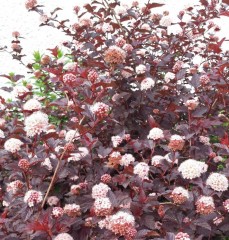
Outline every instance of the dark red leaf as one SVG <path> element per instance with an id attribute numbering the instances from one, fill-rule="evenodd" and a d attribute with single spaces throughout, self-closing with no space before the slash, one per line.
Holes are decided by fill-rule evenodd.
<path id="1" fill-rule="evenodd" d="M 166 4 L 152 3 L 148 3 L 150 4 L 146 4 L 146 7 L 150 9 L 153 8 L 160 7 Z"/>
<path id="2" fill-rule="evenodd" d="M 224 137 L 220 139 L 220 143 L 225 145 L 229 147 L 229 138 L 228 133 L 225 132 L 224 135 Z"/>
<path id="3" fill-rule="evenodd" d="M 219 73 L 222 74 L 223 74 L 224 68 L 229 67 L 229 63 L 228 62 L 223 64 L 217 69 L 219 69 Z"/>
<path id="4" fill-rule="evenodd" d="M 212 44 L 212 43 L 208 45 L 208 49 L 211 51 L 215 52 L 216 53 L 220 53 L 222 51 L 219 45 L 217 44 Z"/>
<path id="5" fill-rule="evenodd" d="M 229 11 L 224 11 L 224 12 L 220 13 L 221 16 L 226 16 L 229 17 Z M 229 2 L 229 1 L 228 1 Z M 229 4 L 229 3 L 228 4 Z"/>
<path id="6" fill-rule="evenodd" d="M 209 6 L 207 5 L 209 4 L 207 0 L 200 0 L 200 3 L 205 6 Z"/>
<path id="7" fill-rule="evenodd" d="M 42 69 L 44 70 L 55 75 L 58 75 L 62 73 L 62 68 L 57 69 L 53 68 L 46 68 Z"/>
<path id="8" fill-rule="evenodd" d="M 151 128 L 158 127 L 159 126 L 158 123 L 157 123 L 152 115 L 151 114 L 148 118 L 148 123 Z"/>
<path id="9" fill-rule="evenodd" d="M 87 5 L 84 5 L 84 8 L 90 13 L 94 12 L 95 7 L 93 7 L 89 4 L 85 4 Z"/>
<path id="10" fill-rule="evenodd" d="M 58 52 L 59 48 L 56 46 L 55 48 L 51 49 L 46 49 L 50 51 L 51 51 L 52 55 L 56 57 L 58 56 Z"/>
<path id="11" fill-rule="evenodd" d="M 222 41 L 219 41 L 217 45 L 218 45 L 220 48 L 223 42 L 224 42 L 226 38 L 224 36 L 224 38 L 220 40 Z"/>
<path id="12" fill-rule="evenodd" d="M 54 9 L 51 13 L 51 15 L 52 15 L 58 11 L 60 10 L 64 10 L 63 9 L 58 7 Z"/>

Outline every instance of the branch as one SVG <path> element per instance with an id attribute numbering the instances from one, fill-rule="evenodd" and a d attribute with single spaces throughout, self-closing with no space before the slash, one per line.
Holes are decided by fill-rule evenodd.
<path id="1" fill-rule="evenodd" d="M 53 186 L 58 172 L 60 167 L 60 164 L 63 158 L 65 153 L 66 153 L 67 149 L 68 148 L 66 148 L 61 155 L 61 156 L 58 161 L 58 163 L 56 167 L 50 183 L 44 198 L 42 204 L 41 203 L 41 208 L 42 210 L 44 206 L 48 196 Z M 68 143 L 71 143 L 73 140 L 78 131 L 76 130 L 73 137 Z M 84 122 L 85 116 L 82 116 L 84 117 L 80 120 L 79 125 L 82 125 L 83 120 Z"/>

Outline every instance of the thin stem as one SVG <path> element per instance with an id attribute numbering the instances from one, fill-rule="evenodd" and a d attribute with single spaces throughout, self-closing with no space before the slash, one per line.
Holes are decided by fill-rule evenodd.
<path id="1" fill-rule="evenodd" d="M 53 186 L 58 172 L 60 167 L 60 164 L 63 158 L 65 153 L 66 153 L 67 149 L 68 148 L 65 148 L 59 159 L 53 175 L 50 183 L 44 198 L 42 203 L 41 206 L 41 210 L 44 207 L 45 203 L 50 192 Z M 74 135 L 72 139 L 68 142 L 70 143 L 72 142 L 75 136 L 78 132 L 78 130 L 76 130 Z M 79 125 L 81 125 L 85 118 L 85 116 L 82 116 L 84 117 L 80 120 Z"/>
<path id="2" fill-rule="evenodd" d="M 123 35 L 125 35 L 125 33 L 124 29 L 122 25 L 118 19 L 116 15 L 114 10 L 110 8 L 109 3 L 108 4 L 107 0 L 105 0 L 103 1 L 107 4 L 107 8 L 108 6 L 110 10 L 111 10 L 112 14 L 114 17 L 119 26 L 122 31 Z M 129 30 L 125 28 L 128 33 L 130 34 Z"/>

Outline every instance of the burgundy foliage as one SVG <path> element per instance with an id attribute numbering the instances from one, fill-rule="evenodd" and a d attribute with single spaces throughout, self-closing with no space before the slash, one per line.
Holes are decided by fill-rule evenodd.
<path id="1" fill-rule="evenodd" d="M 229 192 L 228 188 L 229 166 L 229 114 L 229 76 L 228 52 L 222 51 L 222 45 L 226 39 L 219 39 L 214 35 L 219 29 L 211 20 L 228 14 L 227 5 L 211 1 L 202 0 L 199 6 L 191 7 L 179 13 L 177 27 L 181 30 L 172 33 L 168 30 L 171 25 L 168 13 L 154 15 L 151 10 L 162 5 L 148 2 L 143 8 L 139 7 L 136 1 L 128 8 L 117 1 L 100 1 L 92 0 L 90 4 L 86 4 L 83 9 L 73 8 L 79 20 L 71 25 L 68 20 L 59 20 L 57 14 L 60 8 L 54 9 L 47 18 L 43 13 L 43 8 L 34 1 L 27 5 L 28 10 L 40 14 L 42 18 L 42 26 L 54 27 L 65 33 L 71 40 L 63 42 L 63 46 L 47 50 L 46 55 L 39 57 L 27 65 L 39 89 L 30 84 L 25 84 L 19 95 L 15 88 L 3 88 L 9 92 L 16 93 L 16 98 L 9 102 L 0 97 L 0 169 L 1 173 L 0 210 L 0 239 L 37 239 L 41 240 L 52 239 L 61 233 L 68 233 L 76 240 L 97 239 L 167 239 L 213 239 L 229 236 Z M 20 45 L 20 36 L 14 34 L 12 57 L 23 63 L 23 49 Z M 133 217 L 134 223 L 130 223 L 108 226 L 119 211 Z M 218 173 L 225 178 L 224 183 L 216 182 L 214 186 L 205 182 L 212 173 Z M 20 75 L 3 75 L 17 85 L 24 77 Z M 107 192 L 94 193 L 96 185 L 101 183 L 106 184 Z M 202 196 L 212 197 L 214 206 L 199 201 Z M 182 173 L 181 164 L 190 159 L 197 160 L 190 165 Z M 181 187 L 188 195 L 172 192 L 176 187 Z M 34 98 L 40 100 L 34 105 L 27 102 Z M 197 55 L 203 60 L 196 65 L 195 59 Z M 184 21 L 184 15 L 190 16 L 190 21 Z M 199 176 L 189 177 L 199 171 Z M 4 144 L 13 137 L 12 143 Z M 182 233 L 186 233 L 186 238 L 181 238 Z M 29 124 L 29 117 L 35 116 Z"/>

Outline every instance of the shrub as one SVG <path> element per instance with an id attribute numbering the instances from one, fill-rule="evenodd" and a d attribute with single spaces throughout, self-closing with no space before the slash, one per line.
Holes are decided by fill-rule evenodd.
<path id="1" fill-rule="evenodd" d="M 41 6 L 34 0 L 25 2 L 27 10 L 41 14 L 42 20 L 41 26 L 50 26 L 63 31 L 71 40 L 63 42 L 62 50 L 58 46 L 44 54 L 34 51 L 34 60 L 27 66 L 32 73 L 32 84 L 22 76 L 13 74 L 3 76 L 13 81 L 14 88 L 3 88 L 15 97 L 8 101 L 1 98 L 0 126 L 1 202 L 1 210 L 0 235 L 2 239 L 135 239 L 212 239 L 229 235 L 228 200 L 229 141 L 228 134 L 229 119 L 228 112 L 229 97 L 228 68 L 228 52 L 222 51 L 221 47 L 225 39 L 219 39 L 214 35 L 220 28 L 210 20 L 224 15 L 228 16 L 227 6 L 214 0 L 209 3 L 205 0 L 201 0 L 200 6 L 190 7 L 179 13 L 177 24 L 173 23 L 168 12 L 161 14 L 152 14 L 151 10 L 162 5 L 149 2 L 142 7 L 135 0 L 130 7 L 115 1 L 99 1 L 93 0 L 82 9 L 74 6 L 77 22 L 70 25 L 67 20 L 59 20 L 56 13 L 62 9 L 58 8 L 45 17 Z M 20 42 L 20 33 L 14 36 L 12 56 L 23 64 L 23 49 Z M 196 64 L 196 57 L 201 58 L 200 64 Z M 185 21 L 185 16 L 189 16 L 191 20 Z"/>

